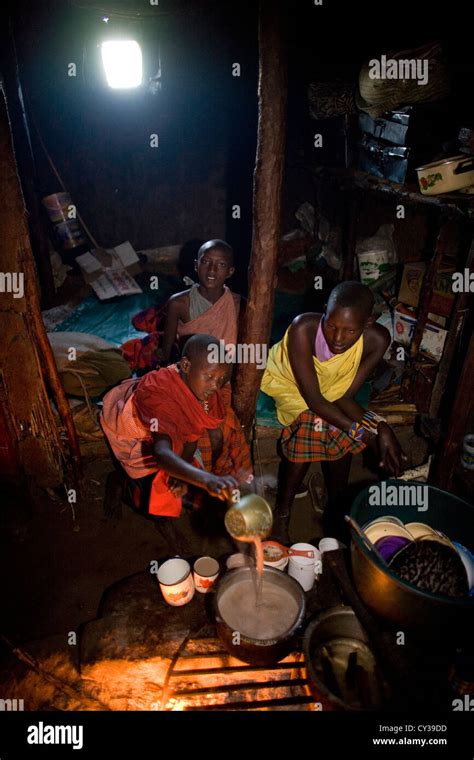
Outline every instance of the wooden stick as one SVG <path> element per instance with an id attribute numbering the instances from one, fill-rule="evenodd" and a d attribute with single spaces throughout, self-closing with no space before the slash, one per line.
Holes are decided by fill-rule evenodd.
<path id="1" fill-rule="evenodd" d="M 47 160 L 63 192 L 68 192 L 68 191 L 46 147 L 43 140 L 34 116 L 28 97 L 25 96 L 29 108 L 31 120 L 35 129 L 38 139 Z M 76 209 L 76 214 L 84 230 L 93 244 L 95 249 L 100 249 L 100 247 L 85 223 L 78 209 Z"/>
<path id="2" fill-rule="evenodd" d="M 398 403 L 393 403 L 387 402 L 379 403 L 375 402 L 370 402 L 370 408 L 378 412 L 386 411 L 389 412 L 408 412 L 417 413 L 417 408 L 416 404 L 406 402 Z"/>
<path id="3" fill-rule="evenodd" d="M 65 392 L 60 380 L 51 346 L 47 337 L 40 307 L 36 279 L 36 274 L 29 244 L 29 239 L 26 235 L 22 242 L 21 253 L 22 268 L 25 275 L 25 294 L 28 300 L 29 310 L 34 331 L 34 337 L 39 347 L 43 369 L 56 403 L 61 420 L 66 430 L 72 457 L 73 471 L 77 484 L 82 474 L 82 468 L 80 451 L 72 414 Z"/>
<path id="4" fill-rule="evenodd" d="M 0 633 L 0 638 L 15 657 L 24 664 L 68 696 L 72 698 L 81 700 L 86 706 L 82 709 L 95 710 L 111 710 L 108 706 L 97 699 L 84 695 L 79 691 L 43 668 L 32 655 L 21 648 L 12 644 L 4 635 Z"/>

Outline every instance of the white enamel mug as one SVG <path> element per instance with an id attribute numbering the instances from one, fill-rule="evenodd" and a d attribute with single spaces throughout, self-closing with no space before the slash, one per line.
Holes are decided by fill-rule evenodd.
<path id="1" fill-rule="evenodd" d="M 183 606 L 193 598 L 195 589 L 190 565 L 186 560 L 177 557 L 164 562 L 158 570 L 157 578 L 164 598 L 167 603 L 172 606 Z"/>
<path id="2" fill-rule="evenodd" d="M 321 552 L 315 547 L 306 543 L 297 543 L 291 546 L 291 549 L 297 550 L 312 551 L 314 557 L 306 557 L 290 555 L 288 565 L 288 574 L 300 583 L 305 592 L 312 589 L 316 577 L 320 574 L 322 569 L 321 560 Z"/>
<path id="3" fill-rule="evenodd" d="M 335 550 L 342 549 L 346 548 L 345 545 L 340 542 L 336 539 L 331 537 L 325 537 L 320 540 L 319 545 L 319 551 L 322 553 Z"/>
<path id="4" fill-rule="evenodd" d="M 206 593 L 210 592 L 219 574 L 219 563 L 214 558 L 207 556 L 203 556 L 196 560 L 194 564 L 194 584 L 197 591 L 201 593 Z"/>

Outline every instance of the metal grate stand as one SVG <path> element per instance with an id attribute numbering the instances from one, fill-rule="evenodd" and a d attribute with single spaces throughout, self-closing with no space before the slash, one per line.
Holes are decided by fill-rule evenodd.
<path id="1" fill-rule="evenodd" d="M 248 665 L 233 657 L 224 650 L 220 641 L 213 635 L 194 637 L 190 635 L 184 641 L 171 663 L 163 695 L 163 710 L 203 711 L 218 710 L 312 710 L 317 709 L 309 688 L 303 656 L 301 652 L 296 651 L 279 663 L 269 666 Z"/>

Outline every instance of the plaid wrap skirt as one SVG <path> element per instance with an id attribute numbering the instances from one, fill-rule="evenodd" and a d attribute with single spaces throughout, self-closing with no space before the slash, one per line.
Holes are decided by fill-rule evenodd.
<path id="1" fill-rule="evenodd" d="M 354 440 L 345 432 L 328 424 L 308 409 L 303 412 L 288 426 L 283 429 L 280 440 L 282 451 L 287 459 L 296 463 L 337 460 L 349 453 L 356 454 L 361 452 L 366 446 L 363 442 Z"/>

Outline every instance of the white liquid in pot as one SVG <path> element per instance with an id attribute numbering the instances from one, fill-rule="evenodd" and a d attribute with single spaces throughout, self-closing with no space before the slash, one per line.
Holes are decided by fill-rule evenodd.
<path id="1" fill-rule="evenodd" d="M 218 604 L 221 616 L 227 624 L 233 631 L 250 638 L 265 640 L 277 638 L 290 629 L 298 616 L 299 608 L 298 603 L 288 591 L 263 579 L 261 597 L 256 607 L 256 594 L 254 581 L 249 578 L 231 586 L 223 592 Z"/>

